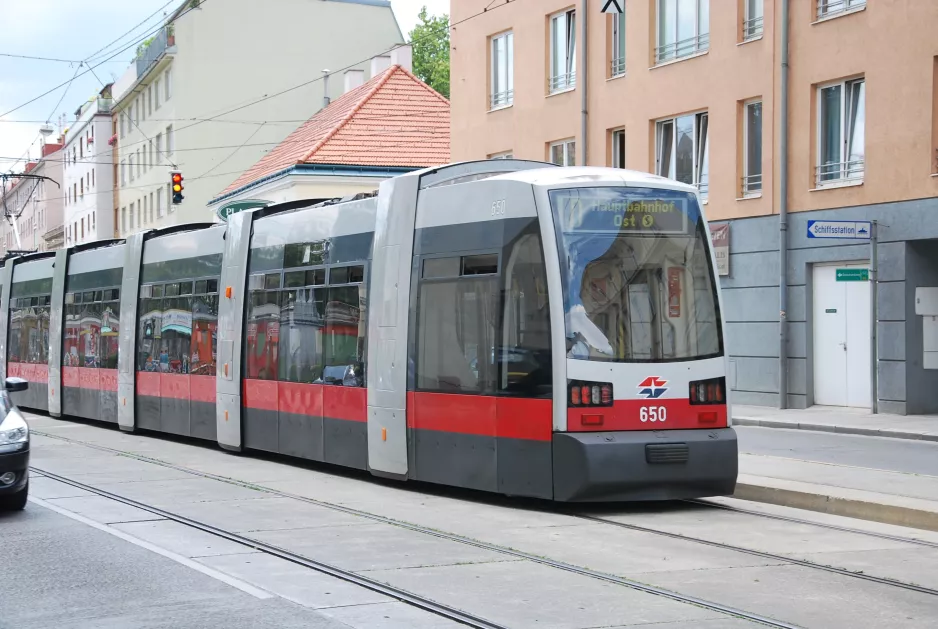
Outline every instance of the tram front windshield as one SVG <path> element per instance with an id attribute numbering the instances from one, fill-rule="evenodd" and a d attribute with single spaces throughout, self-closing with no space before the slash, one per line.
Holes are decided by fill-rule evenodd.
<path id="1" fill-rule="evenodd" d="M 696 197 L 690 193 L 662 189 L 623 187 L 597 187 L 551 190 L 550 200 L 558 234 L 564 289 L 565 324 L 568 358 L 616 362 L 660 362 L 701 359 L 722 355 L 722 343 L 716 287 L 708 248 L 709 241 Z"/>

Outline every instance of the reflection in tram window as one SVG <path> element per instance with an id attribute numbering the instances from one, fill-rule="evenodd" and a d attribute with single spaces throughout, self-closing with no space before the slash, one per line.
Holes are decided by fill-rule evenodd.
<path id="1" fill-rule="evenodd" d="M 158 298 L 146 298 L 139 301 L 138 312 L 140 317 L 137 348 L 138 354 L 137 371 L 160 372 L 160 349 L 162 329 L 162 300 Z"/>
<path id="2" fill-rule="evenodd" d="M 189 373 L 193 375 L 201 375 L 212 376 L 216 375 L 217 344 L 218 295 L 197 295 L 191 299 L 192 307 L 192 329 L 189 362 Z"/>
<path id="3" fill-rule="evenodd" d="M 11 299 L 10 314 L 10 325 L 8 355 L 8 361 L 13 362 L 36 364 L 47 364 L 48 360 L 49 332 L 49 319 L 51 311 L 51 301 L 48 295 L 30 297 L 20 297 Z"/>
<path id="4" fill-rule="evenodd" d="M 323 335 L 326 289 L 305 288 L 296 290 L 287 290 L 282 293 L 281 300 L 279 364 L 280 379 L 288 382 L 313 383 L 321 377 L 323 360 Z"/>
<path id="5" fill-rule="evenodd" d="M 321 380 L 328 384 L 341 384 L 345 386 L 364 386 L 364 362 L 366 323 L 360 294 L 363 290 L 363 286 L 330 286 L 328 290 L 328 301 L 325 308 L 325 364 Z M 363 267 L 344 267 L 348 269 L 360 269 Z"/>
<path id="6" fill-rule="evenodd" d="M 247 342 L 245 352 L 247 378 L 265 380 L 278 380 L 278 351 L 280 318 L 279 291 L 254 290 L 250 294 L 247 322 L 245 333 Z"/>

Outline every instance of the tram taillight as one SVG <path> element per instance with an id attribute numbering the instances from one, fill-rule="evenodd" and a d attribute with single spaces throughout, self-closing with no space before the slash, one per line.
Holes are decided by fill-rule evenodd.
<path id="1" fill-rule="evenodd" d="M 569 397 L 568 402 L 571 407 L 607 407 L 613 405 L 613 391 L 611 383 L 599 383 L 576 381 L 572 381 L 569 385 Z"/>
<path id="2" fill-rule="evenodd" d="M 707 380 L 691 382 L 689 385 L 689 397 L 691 405 L 708 404 L 720 404 L 725 403 L 725 378 L 721 377 Z"/>

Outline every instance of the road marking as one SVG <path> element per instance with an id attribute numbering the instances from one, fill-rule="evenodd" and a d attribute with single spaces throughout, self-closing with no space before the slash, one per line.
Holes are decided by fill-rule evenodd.
<path id="1" fill-rule="evenodd" d="M 29 501 L 64 516 L 119 538 L 130 543 L 155 553 L 224 583 L 259 599 L 269 599 L 275 597 L 271 593 L 214 569 L 210 568 L 191 559 L 164 549 L 119 530 L 85 517 L 52 504 L 43 499 L 31 496 Z"/>

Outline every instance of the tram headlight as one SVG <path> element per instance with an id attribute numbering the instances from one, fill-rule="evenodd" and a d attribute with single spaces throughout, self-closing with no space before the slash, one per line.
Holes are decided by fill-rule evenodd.
<path id="1" fill-rule="evenodd" d="M 23 417 L 18 411 L 11 409 L 0 423 L 0 454 L 18 451 L 23 449 L 27 446 L 29 439 L 29 430 L 28 425 Z"/>

